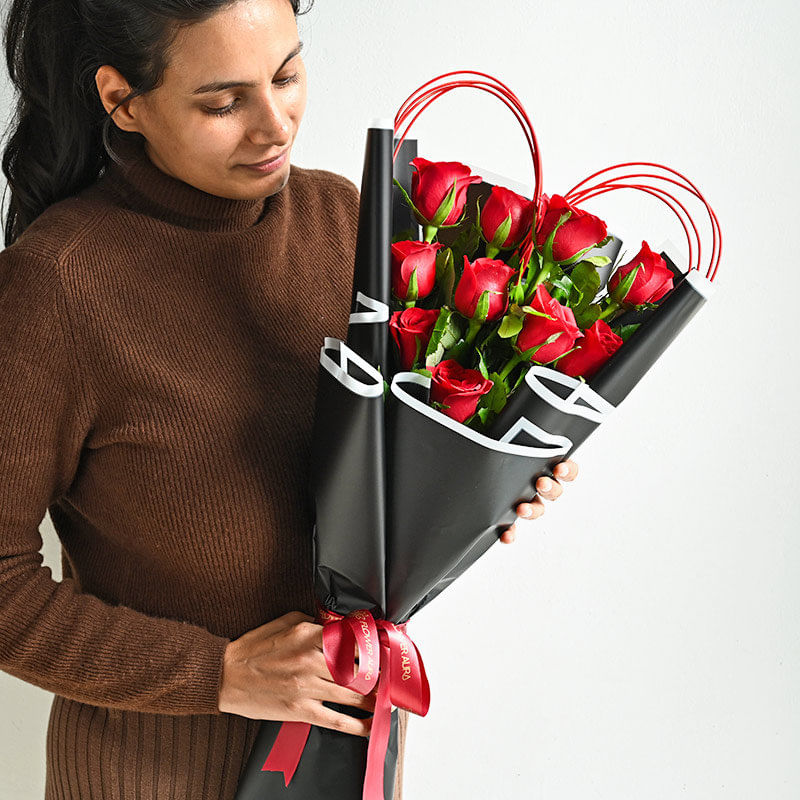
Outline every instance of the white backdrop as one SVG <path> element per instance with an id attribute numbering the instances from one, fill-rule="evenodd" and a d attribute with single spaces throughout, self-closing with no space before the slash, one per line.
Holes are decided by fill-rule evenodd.
<path id="1" fill-rule="evenodd" d="M 800 516 L 796 496 L 800 426 L 797 412 L 796 257 L 798 157 L 798 5 L 789 1 L 698 0 L 531 3 L 524 0 L 371 0 L 319 0 L 300 25 L 310 83 L 308 107 L 294 155 L 295 163 L 339 172 L 360 183 L 365 126 L 373 117 L 388 117 L 417 85 L 442 72 L 466 68 L 487 71 L 510 85 L 528 109 L 543 151 L 545 192 L 563 192 L 592 170 L 621 160 L 653 160 L 668 163 L 694 180 L 716 208 L 726 240 L 715 295 L 614 415 L 577 454 L 581 476 L 513 545 L 497 545 L 466 576 L 415 618 L 409 630 L 422 651 L 432 685 L 431 711 L 410 723 L 405 796 L 410 800 L 452 797 L 540 800 L 794 799 L 800 796 Z M 530 159 L 515 120 L 499 102 L 473 90 L 458 90 L 427 111 L 415 128 L 422 155 L 434 160 L 463 160 L 530 183 Z M 3 674 L 0 678 L 0 799 L 31 800 L 43 796 L 44 733 L 51 695 Z M 589 206 L 637 250 L 640 240 L 680 242 L 679 230 L 660 207 L 633 193 Z M 42 526 L 46 560 L 59 576 L 57 541 L 47 518 Z M 12 100 L 6 76 L 1 106 L 8 112 Z"/>

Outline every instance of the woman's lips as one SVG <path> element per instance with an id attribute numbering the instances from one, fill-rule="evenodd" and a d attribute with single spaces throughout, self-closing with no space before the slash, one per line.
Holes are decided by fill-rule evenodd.
<path id="1" fill-rule="evenodd" d="M 254 164 L 246 164 L 240 165 L 261 173 L 268 173 L 277 170 L 285 163 L 288 152 L 288 148 L 277 157 L 271 160 Z"/>

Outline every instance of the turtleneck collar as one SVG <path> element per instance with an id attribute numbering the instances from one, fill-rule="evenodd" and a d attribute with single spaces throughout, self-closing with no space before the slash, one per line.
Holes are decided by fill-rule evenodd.
<path id="1" fill-rule="evenodd" d="M 124 196 L 127 204 L 135 209 L 183 227 L 212 231 L 229 231 L 245 229 L 254 225 L 261 219 L 273 196 L 254 199 L 232 199 L 213 195 L 165 173 L 151 161 L 144 147 L 145 139 L 139 134 L 117 135 L 112 142 L 112 148 L 124 163 L 120 165 L 110 159 L 102 179 L 115 191 Z"/>

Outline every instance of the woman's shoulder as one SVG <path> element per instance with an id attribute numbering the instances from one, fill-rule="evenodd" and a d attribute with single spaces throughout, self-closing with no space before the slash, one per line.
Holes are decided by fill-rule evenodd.
<path id="1" fill-rule="evenodd" d="M 290 180 L 294 194 L 305 195 L 310 198 L 316 197 L 323 201 L 337 203 L 351 210 L 354 206 L 358 208 L 359 198 L 359 191 L 355 184 L 346 176 L 327 170 L 314 168 L 302 167 L 291 163 L 290 172 Z"/>
<path id="2" fill-rule="evenodd" d="M 19 254 L 23 252 L 42 255 L 55 262 L 60 262 L 67 258 L 77 249 L 90 244 L 91 232 L 111 214 L 115 213 L 115 206 L 92 186 L 76 195 L 69 196 L 48 206 L 39 216 L 30 223 L 15 241 L 6 250 L 12 249 Z"/>

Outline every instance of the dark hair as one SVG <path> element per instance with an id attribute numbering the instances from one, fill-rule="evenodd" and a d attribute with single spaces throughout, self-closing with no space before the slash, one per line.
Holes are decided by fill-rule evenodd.
<path id="1" fill-rule="evenodd" d="M 181 27 L 205 20 L 237 0 L 38 0 L 13 0 L 4 25 L 4 45 L 9 76 L 18 94 L 15 110 L 4 136 L 9 136 L 2 155 L 2 169 L 7 179 L 11 197 L 4 226 L 5 246 L 10 245 L 49 205 L 79 192 L 98 178 L 110 158 L 119 161 L 111 149 L 109 135 L 113 112 L 128 100 L 157 88 L 168 63 L 169 49 Z M 94 77 L 98 68 L 106 63 L 116 68 L 126 79 L 133 90 L 107 114 L 97 91 Z M 289 0 L 296 16 L 308 12 L 314 0 L 301 12 L 299 0 Z"/>

